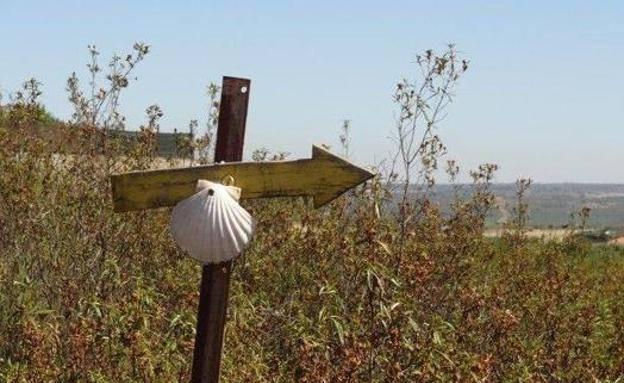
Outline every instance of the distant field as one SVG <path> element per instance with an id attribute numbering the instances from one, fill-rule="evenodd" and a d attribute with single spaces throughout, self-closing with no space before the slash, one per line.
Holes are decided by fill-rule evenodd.
<path id="1" fill-rule="evenodd" d="M 552 240 L 558 241 L 562 239 L 570 234 L 570 230 L 562 229 L 532 229 L 528 230 L 526 234 L 527 238 L 537 239 Z M 503 236 L 504 230 L 497 228 L 492 228 L 484 230 L 484 236 L 494 238 Z"/>

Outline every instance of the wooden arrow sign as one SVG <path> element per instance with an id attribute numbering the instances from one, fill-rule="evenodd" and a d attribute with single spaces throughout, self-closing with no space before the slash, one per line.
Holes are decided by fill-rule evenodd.
<path id="1" fill-rule="evenodd" d="M 228 176 L 233 176 L 236 186 L 241 188 L 243 199 L 294 196 L 313 196 L 315 207 L 319 207 L 333 200 L 348 190 L 373 177 L 375 174 L 333 154 L 318 146 L 312 146 L 312 159 L 304 159 L 292 161 L 266 162 L 238 162 L 186 168 L 155 170 L 126 173 L 112 176 L 112 187 L 114 207 L 116 212 L 140 210 L 171 206 L 195 193 L 197 179 L 221 180 Z"/>

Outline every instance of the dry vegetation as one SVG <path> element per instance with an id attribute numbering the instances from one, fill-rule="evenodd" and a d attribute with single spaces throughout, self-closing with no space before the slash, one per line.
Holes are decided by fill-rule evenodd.
<path id="1" fill-rule="evenodd" d="M 519 182 L 518 205 L 506 234 L 495 240 L 483 237 L 485 215 L 494 202 L 489 188 L 495 166 L 485 165 L 472 174 L 476 187 L 471 197 L 454 201 L 452 214 L 444 217 L 426 195 L 443 145 L 433 131 L 453 88 L 436 93 L 450 77 L 452 86 L 465 63 L 449 71 L 450 65 L 458 62 L 452 49 L 439 56 L 427 51 L 421 58 L 425 82 L 402 82 L 397 88 L 397 101 L 402 111 L 398 130 L 399 162 L 421 187 L 418 194 L 404 195 L 397 209 L 386 209 L 401 179 L 391 172 L 318 211 L 303 200 L 258 201 L 247 206 L 260 223 L 252 248 L 235 263 L 223 364 L 223 382 L 245 382 L 615 381 L 624 376 L 624 264 L 621 251 L 606 247 L 596 249 L 570 236 L 557 243 L 526 238 L 526 210 L 521 198 L 528 181 Z M 109 76 L 111 86 L 87 98 L 80 93 L 77 79 L 70 80 L 71 100 L 78 110 L 62 139 L 53 143 L 28 131 L 43 122 L 38 97 L 24 97 L 2 109 L 4 129 L 0 130 L 0 380 L 10 382 L 159 382 L 188 381 L 193 344 L 200 267 L 176 248 L 168 232 L 168 210 L 113 214 L 108 175 L 120 169 L 142 169 L 154 166 L 154 136 L 161 111 L 152 106 L 136 146 L 119 145 L 106 133 L 123 121 L 113 108 L 97 107 L 118 102 L 118 97 L 107 98 L 127 85 L 125 70 L 118 76 Z M 426 102 L 443 99 L 437 116 L 427 114 Z M 453 179 L 459 169 L 451 162 L 447 170 Z M 65 157 L 55 154 L 70 151 L 75 155 L 60 165 Z M 408 145 L 411 126 L 415 129 L 414 146 Z M 210 145 L 206 135 L 203 142 L 187 145 Z M 147 52 L 143 46 L 136 46 L 138 54 Z"/>

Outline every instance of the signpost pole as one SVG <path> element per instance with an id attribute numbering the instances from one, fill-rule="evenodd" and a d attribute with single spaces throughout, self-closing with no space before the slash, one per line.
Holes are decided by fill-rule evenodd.
<path id="1" fill-rule="evenodd" d="M 199 302 L 191 381 L 193 383 L 218 383 L 219 379 L 224 330 L 227 308 L 232 261 L 215 264 L 203 265 Z M 215 153 L 215 162 L 237 162 L 242 160 L 243 147 L 251 80 L 231 77 L 223 77 Z"/>

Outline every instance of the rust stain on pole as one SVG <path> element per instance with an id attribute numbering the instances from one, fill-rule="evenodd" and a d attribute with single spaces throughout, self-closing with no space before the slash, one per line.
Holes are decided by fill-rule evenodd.
<path id="1" fill-rule="evenodd" d="M 191 382 L 196 383 L 217 383 L 219 379 L 225 320 L 226 320 L 230 275 L 232 265 L 231 261 L 223 263 L 203 266 L 199 303 Z M 215 162 L 224 162 L 242 161 L 245 129 L 251 80 L 224 76 L 223 80 L 215 152 Z"/>

